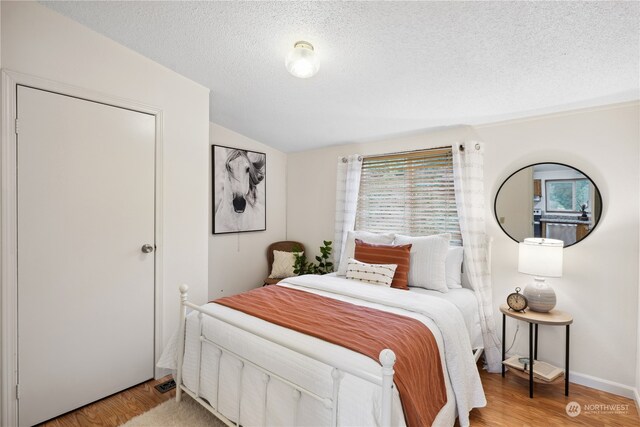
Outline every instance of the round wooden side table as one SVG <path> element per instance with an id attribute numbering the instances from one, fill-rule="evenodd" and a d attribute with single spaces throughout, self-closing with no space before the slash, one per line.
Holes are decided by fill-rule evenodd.
<path id="1" fill-rule="evenodd" d="M 573 317 L 568 313 L 558 310 L 552 310 L 546 313 L 542 313 L 529 310 L 524 312 L 512 311 L 506 303 L 499 308 L 503 315 L 502 336 L 502 360 L 504 361 L 506 356 L 505 349 L 506 316 L 529 323 L 529 359 L 530 363 L 529 374 L 529 392 L 530 398 L 533 398 L 534 373 L 533 368 L 534 362 L 537 357 L 538 349 L 538 325 L 559 326 L 566 326 L 565 353 L 565 367 L 564 371 L 565 389 L 565 396 L 569 396 L 569 362 L 570 340 L 570 326 L 573 322 Z M 505 377 L 505 365 L 502 363 L 502 376 Z"/>

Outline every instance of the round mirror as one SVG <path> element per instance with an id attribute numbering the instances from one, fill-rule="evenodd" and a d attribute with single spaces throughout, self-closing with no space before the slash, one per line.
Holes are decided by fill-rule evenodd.
<path id="1" fill-rule="evenodd" d="M 529 237 L 539 237 L 556 239 L 564 241 L 565 247 L 573 245 L 583 239 L 594 230 L 600 218 L 602 210 L 602 200 L 600 192 L 592 180 L 581 171 L 570 166 L 558 163 L 540 163 L 527 166 L 517 171 L 507 178 L 497 192 L 494 207 L 495 216 L 502 230 L 511 238 L 517 242 L 522 242 Z"/>

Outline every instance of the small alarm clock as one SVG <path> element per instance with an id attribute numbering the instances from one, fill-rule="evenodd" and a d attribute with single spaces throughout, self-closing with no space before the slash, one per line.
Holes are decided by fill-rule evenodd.
<path id="1" fill-rule="evenodd" d="M 525 296 L 519 293 L 521 289 L 520 287 L 516 287 L 515 290 L 517 292 L 508 295 L 507 299 L 507 303 L 510 309 L 515 311 L 519 311 L 524 312 L 528 305 L 528 302 Z"/>

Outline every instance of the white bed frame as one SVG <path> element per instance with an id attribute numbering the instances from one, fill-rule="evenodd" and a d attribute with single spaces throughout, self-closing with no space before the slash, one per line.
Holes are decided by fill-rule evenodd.
<path id="1" fill-rule="evenodd" d="M 182 398 L 182 392 L 185 392 L 227 425 L 240 427 L 240 412 L 242 396 L 242 370 L 245 365 L 249 365 L 263 373 L 263 386 L 265 390 L 265 401 L 262 425 L 266 425 L 267 407 L 267 387 L 271 378 L 275 378 L 293 388 L 296 401 L 304 394 L 319 401 L 328 409 L 332 411 L 331 426 L 338 426 L 338 400 L 340 388 L 340 382 L 346 372 L 374 384 L 382 387 L 382 400 L 380 417 L 381 427 L 390 427 L 394 369 L 396 354 L 390 349 L 383 349 L 378 357 L 381 365 L 381 375 L 377 376 L 363 370 L 346 365 L 340 361 L 324 355 L 311 354 L 301 347 L 287 345 L 280 341 L 265 337 L 259 330 L 251 330 L 227 319 L 221 317 L 187 301 L 188 286 L 183 284 L 180 288 L 180 319 L 178 349 L 176 402 L 180 402 Z M 204 337 L 202 333 L 202 319 L 204 315 L 208 316 L 272 342 L 327 365 L 333 368 L 331 373 L 333 386 L 331 397 L 324 397 L 302 387 L 235 353 Z M 219 356 L 223 353 L 236 359 L 240 362 L 239 389 L 237 422 L 232 422 L 218 411 L 218 402 L 208 402 L 200 397 L 201 357 L 203 344 L 212 346 Z M 182 384 L 182 369 L 185 347 L 185 331 L 187 308 L 197 311 L 200 329 L 198 358 L 196 364 L 197 377 L 196 390 L 191 390 Z M 294 409 L 294 420 L 297 419 L 297 403 Z M 218 363 L 216 376 L 220 376 L 220 363 Z"/>

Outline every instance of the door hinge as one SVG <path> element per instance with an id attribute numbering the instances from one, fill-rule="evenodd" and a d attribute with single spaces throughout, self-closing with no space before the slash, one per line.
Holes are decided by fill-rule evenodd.
<path id="1" fill-rule="evenodd" d="M 16 398 L 17 400 L 20 399 L 20 389 L 19 384 L 16 384 Z"/>
<path id="2" fill-rule="evenodd" d="M 17 117 L 15 120 L 15 133 L 18 134 L 19 132 L 19 121 Z"/>

